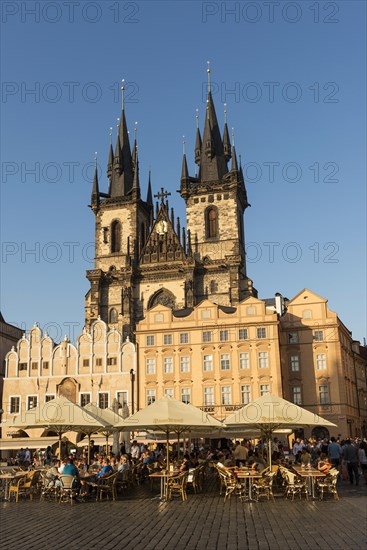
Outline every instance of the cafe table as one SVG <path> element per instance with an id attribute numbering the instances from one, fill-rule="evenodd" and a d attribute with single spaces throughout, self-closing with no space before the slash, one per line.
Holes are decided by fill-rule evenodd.
<path id="1" fill-rule="evenodd" d="M 167 480 L 169 478 L 179 474 L 181 470 L 174 470 L 170 471 L 163 470 L 152 473 L 148 476 L 153 479 L 157 478 L 161 480 L 160 489 L 160 496 L 156 497 L 152 497 L 154 498 L 158 498 L 161 500 L 167 500 L 166 490 Z"/>
<path id="2" fill-rule="evenodd" d="M 316 498 L 315 493 L 315 480 L 318 478 L 323 478 L 327 476 L 322 472 L 317 469 L 310 466 L 303 466 L 294 465 L 292 468 L 294 472 L 298 475 L 303 478 L 308 478 L 309 493 L 314 500 Z"/>
<path id="3" fill-rule="evenodd" d="M 10 473 L 0 474 L 0 480 L 6 481 L 5 482 L 4 496 L 4 500 L 9 500 L 9 491 L 10 483 L 11 481 L 20 477 L 26 476 L 28 472 L 26 471 L 21 471 L 14 473 Z"/>
<path id="4" fill-rule="evenodd" d="M 246 486 L 248 482 L 248 500 L 252 502 L 252 481 L 255 479 L 260 479 L 264 476 L 259 472 L 253 472 L 247 469 L 239 469 L 234 471 L 234 473 L 237 478 L 243 486 L 244 499 L 246 495 Z"/>

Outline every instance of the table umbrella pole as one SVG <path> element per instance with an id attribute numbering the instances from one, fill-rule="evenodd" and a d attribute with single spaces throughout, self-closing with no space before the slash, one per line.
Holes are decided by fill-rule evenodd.
<path id="1" fill-rule="evenodd" d="M 169 469 L 169 429 L 167 429 L 166 434 L 166 466 L 167 472 Z"/>
<path id="2" fill-rule="evenodd" d="M 268 444 L 268 462 L 270 470 L 270 473 L 272 470 L 272 439 L 271 434 L 272 436 L 271 432 L 269 435 Z"/>
<path id="3" fill-rule="evenodd" d="M 87 434 L 88 440 L 88 452 L 87 456 L 88 464 L 88 468 L 90 465 L 90 450 L 91 434 L 89 433 Z"/>
<path id="4" fill-rule="evenodd" d="M 62 458 L 61 453 L 61 438 L 62 434 L 63 433 L 59 432 L 59 455 L 60 465 L 61 463 Z"/>

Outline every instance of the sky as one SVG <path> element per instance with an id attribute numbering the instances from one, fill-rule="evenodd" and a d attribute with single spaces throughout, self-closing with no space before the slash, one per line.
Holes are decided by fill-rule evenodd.
<path id="1" fill-rule="evenodd" d="M 29 331 L 35 321 L 58 342 L 65 334 L 74 341 L 84 325 L 84 298 L 89 286 L 84 272 L 94 266 L 94 216 L 90 204 L 94 157 L 98 153 L 100 189 L 107 191 L 106 167 L 111 126 L 115 143 L 117 118 L 121 115 L 121 79 L 125 79 L 125 109 L 131 137 L 137 121 L 141 185 L 144 198 L 150 169 L 154 194 L 162 187 L 171 192 L 170 203 L 185 226 L 184 202 L 179 195 L 183 135 L 185 139 L 190 174 L 194 176 L 195 113 L 198 108 L 201 129 L 205 110 L 208 59 L 211 67 L 211 85 L 219 123 L 223 125 L 223 103 L 227 104 L 228 126 L 234 130 L 237 153 L 241 156 L 250 206 L 245 215 L 247 270 L 262 299 L 279 292 L 290 299 L 305 287 L 327 299 L 329 306 L 360 341 L 366 336 L 366 45 L 365 41 L 366 3 L 358 1 L 296 1 L 206 2 L 112 1 L 2 1 L 1 8 L 1 311 L 7 321 Z"/>

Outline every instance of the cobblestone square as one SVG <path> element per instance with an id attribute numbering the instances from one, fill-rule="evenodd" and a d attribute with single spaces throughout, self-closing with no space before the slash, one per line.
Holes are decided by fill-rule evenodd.
<path id="1" fill-rule="evenodd" d="M 155 549 L 178 550 L 189 548 L 193 550 L 220 549 L 237 550 L 318 549 L 322 550 L 365 549 L 367 544 L 367 494 L 366 485 L 352 486 L 347 482 L 340 481 L 338 485 L 340 500 L 310 501 L 301 500 L 287 501 L 278 495 L 273 502 L 242 502 L 234 496 L 225 504 L 214 479 L 208 478 L 202 494 L 189 493 L 186 503 L 176 499 L 169 502 L 162 502 L 154 496 L 160 491 L 157 484 L 151 492 L 148 482 L 122 494 L 118 501 L 84 502 L 72 504 L 38 500 L 0 503 L 1 532 L 0 548 L 6 550 L 50 548 L 74 550 L 82 548 L 111 550 L 120 548 L 129 549 Z"/>

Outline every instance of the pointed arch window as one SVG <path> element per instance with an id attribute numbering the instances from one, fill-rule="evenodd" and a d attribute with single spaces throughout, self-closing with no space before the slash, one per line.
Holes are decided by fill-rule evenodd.
<path id="1" fill-rule="evenodd" d="M 216 207 L 212 206 L 206 210 L 206 220 L 205 218 L 206 226 L 206 237 L 209 238 L 214 238 L 218 237 L 218 211 Z"/>
<path id="2" fill-rule="evenodd" d="M 113 253 L 122 251 L 121 250 L 121 223 L 117 220 L 116 220 L 112 222 L 111 227 L 111 252 Z"/>
<path id="3" fill-rule="evenodd" d="M 113 324 L 117 323 L 118 319 L 118 314 L 116 309 L 114 308 L 112 308 L 109 313 L 109 323 Z"/>

